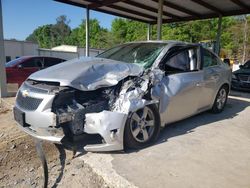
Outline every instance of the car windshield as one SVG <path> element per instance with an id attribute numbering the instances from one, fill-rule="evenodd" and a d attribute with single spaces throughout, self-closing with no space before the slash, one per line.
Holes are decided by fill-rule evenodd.
<path id="1" fill-rule="evenodd" d="M 250 69 L 250 61 L 247 61 L 243 66 L 244 69 Z"/>
<path id="2" fill-rule="evenodd" d="M 6 67 L 12 67 L 19 63 L 20 62 L 27 58 L 28 57 L 22 57 L 15 59 L 6 63 L 5 66 Z"/>
<path id="3" fill-rule="evenodd" d="M 108 50 L 97 56 L 97 57 L 110 59 L 124 62 L 129 63 L 134 63 L 144 67 L 144 68 L 148 68 L 151 67 L 154 62 L 159 55 L 160 53 L 166 45 L 166 43 L 131 43 L 129 44 L 121 45 Z"/>

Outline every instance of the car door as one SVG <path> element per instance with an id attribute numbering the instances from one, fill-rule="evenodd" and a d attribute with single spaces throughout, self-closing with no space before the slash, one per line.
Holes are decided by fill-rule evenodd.
<path id="1" fill-rule="evenodd" d="M 203 99 L 200 103 L 200 108 L 207 108 L 211 107 L 214 101 L 215 95 L 216 95 L 219 88 L 217 87 L 219 87 L 222 68 L 220 65 L 220 61 L 218 59 L 213 53 L 208 50 L 203 48 L 202 53 L 202 66 L 204 77 L 203 86 L 203 90 L 204 96 L 203 94 Z"/>
<path id="2" fill-rule="evenodd" d="M 164 123 L 169 123 L 183 119 L 192 115 L 196 113 L 199 107 L 199 102 L 202 96 L 201 92 L 202 88 L 203 74 L 201 70 L 199 70 L 199 62 L 200 56 L 197 48 L 192 48 L 179 52 L 170 58 L 165 62 L 165 72 L 166 74 L 161 83 L 164 85 L 164 92 L 165 92 L 163 96 L 162 101 L 167 101 L 167 104 L 165 104 L 167 107 L 165 111 L 161 113 L 161 118 Z"/>
<path id="3" fill-rule="evenodd" d="M 28 59 L 20 64 L 18 66 L 19 83 L 21 83 L 27 79 L 31 74 L 39 70 L 43 67 L 43 59 L 39 57 L 33 57 L 29 59 Z"/>

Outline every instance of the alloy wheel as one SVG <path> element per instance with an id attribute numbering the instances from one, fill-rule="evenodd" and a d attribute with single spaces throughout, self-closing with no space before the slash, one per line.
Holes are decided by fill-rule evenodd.
<path id="1" fill-rule="evenodd" d="M 135 140 L 142 143 L 147 142 L 152 136 L 154 132 L 155 126 L 155 119 L 154 114 L 151 109 L 146 106 L 146 107 L 137 111 L 133 113 L 131 117 L 130 126 L 131 132 Z"/>
<path id="2" fill-rule="evenodd" d="M 219 92 L 216 102 L 217 106 L 217 108 L 221 110 L 224 106 L 226 101 L 227 96 L 227 92 L 226 91 L 223 87 Z"/>

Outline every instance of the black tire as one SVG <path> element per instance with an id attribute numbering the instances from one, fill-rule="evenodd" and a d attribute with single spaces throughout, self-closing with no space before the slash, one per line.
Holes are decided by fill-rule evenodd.
<path id="1" fill-rule="evenodd" d="M 146 106 L 142 109 L 140 109 L 130 115 L 126 123 L 124 133 L 124 142 L 125 148 L 136 149 L 140 149 L 148 146 L 152 144 L 158 137 L 160 130 L 160 117 L 158 109 L 155 105 L 150 105 Z M 144 126 L 143 126 L 136 121 L 135 120 L 134 116 L 133 116 L 135 113 L 140 117 L 140 121 L 143 122 Z M 149 113 L 146 118 L 143 117 L 144 111 L 146 107 L 148 111 L 147 113 Z M 145 137 L 144 136 L 145 131 L 147 131 L 148 136 L 148 140 L 142 141 Z M 138 136 L 134 136 L 137 129 L 139 127 L 140 131 L 137 135 Z M 154 117 L 154 121 L 152 122 L 150 117 L 152 116 Z M 142 140 L 139 139 L 142 138 Z M 145 119 L 144 121 L 142 120 Z M 135 133 L 134 135 L 132 134 Z M 136 127 L 137 124 L 137 128 Z"/>
<path id="2" fill-rule="evenodd" d="M 216 96 L 213 106 L 211 110 L 212 113 L 221 113 L 223 110 L 227 102 L 229 90 L 227 86 L 225 85 L 223 85 L 219 90 Z M 223 92 L 224 94 L 225 92 L 225 97 L 224 101 L 223 101 L 220 103 L 217 101 L 221 99 L 218 99 L 223 96 L 221 96 Z"/>

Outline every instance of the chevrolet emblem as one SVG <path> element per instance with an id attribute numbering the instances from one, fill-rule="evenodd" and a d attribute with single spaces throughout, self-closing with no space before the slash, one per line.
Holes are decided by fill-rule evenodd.
<path id="1" fill-rule="evenodd" d="M 23 90 L 22 92 L 22 96 L 25 97 L 27 97 L 29 94 L 28 90 Z"/>

